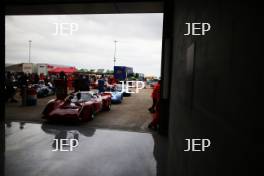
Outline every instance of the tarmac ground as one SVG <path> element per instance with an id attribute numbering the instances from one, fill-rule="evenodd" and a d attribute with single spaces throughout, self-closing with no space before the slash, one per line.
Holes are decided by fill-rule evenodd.
<path id="1" fill-rule="evenodd" d="M 150 131 L 147 127 L 150 122 L 152 118 L 152 114 L 148 110 L 152 103 L 151 96 L 152 89 L 146 88 L 148 89 L 142 89 L 137 93 L 133 94 L 129 97 L 124 97 L 123 101 L 119 104 L 112 104 L 110 112 L 102 112 L 98 113 L 93 121 L 85 122 L 83 125 L 90 127 L 98 128 L 113 129 L 120 129 L 130 131 Z M 55 98 L 55 96 L 51 96 L 37 99 L 37 106 L 21 106 L 21 99 L 19 95 L 16 95 L 16 99 L 20 102 L 16 103 L 12 103 L 8 102 L 5 106 L 5 120 L 8 121 L 31 122 L 36 123 L 42 123 L 43 121 L 41 112 L 42 112 L 45 106 L 48 101 Z"/>
<path id="2" fill-rule="evenodd" d="M 167 138 L 162 136 L 148 129 L 148 125 L 152 119 L 152 115 L 148 111 L 152 101 L 150 96 L 152 89 L 142 89 L 138 94 L 134 94 L 130 97 L 124 97 L 122 104 L 113 104 L 109 112 L 102 112 L 96 115 L 94 120 L 76 125 L 71 124 L 67 125 L 63 124 L 53 124 L 43 121 L 41 113 L 47 102 L 56 96 L 39 98 L 36 106 L 21 106 L 21 101 L 19 96 L 16 97 L 19 103 L 6 103 L 5 112 L 6 125 L 5 128 L 5 176 L 49 176 L 53 175 L 60 176 L 72 176 L 76 175 L 83 176 L 151 176 L 155 176 L 166 175 L 166 164 Z M 69 151 L 68 145 L 59 140 L 72 140 L 78 141 L 78 146 Z M 54 151 L 62 142 L 64 147 Z M 62 149 L 67 151 L 60 151 Z"/>

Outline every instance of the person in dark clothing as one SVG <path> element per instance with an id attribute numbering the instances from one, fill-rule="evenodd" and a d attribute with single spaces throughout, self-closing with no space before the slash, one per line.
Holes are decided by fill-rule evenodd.
<path id="1" fill-rule="evenodd" d="M 85 89 L 86 91 L 90 91 L 90 81 L 89 76 L 85 76 L 84 81 Z"/>
<path id="2" fill-rule="evenodd" d="M 10 72 L 8 72 L 6 77 L 5 84 L 6 98 L 5 97 L 7 103 L 9 99 L 11 99 L 10 102 L 16 102 L 18 101 L 14 99 L 14 97 L 16 93 L 16 91 L 13 84 L 12 76 Z"/>
<path id="3" fill-rule="evenodd" d="M 59 74 L 59 79 L 61 79 L 67 81 L 67 77 L 65 73 L 63 72 L 65 71 L 61 71 Z"/>
<path id="4" fill-rule="evenodd" d="M 22 96 L 22 105 L 26 105 L 26 93 L 28 86 L 28 78 L 26 74 L 22 72 L 20 76 L 18 81 L 19 83 L 20 93 L 21 98 Z"/>
<path id="5" fill-rule="evenodd" d="M 74 77 L 73 83 L 72 83 L 74 88 L 74 92 L 77 92 L 82 90 L 83 89 L 82 86 L 82 75 L 78 74 L 75 74 Z"/>
<path id="6" fill-rule="evenodd" d="M 21 90 L 20 95 L 22 96 L 24 94 L 26 87 L 27 89 L 28 84 L 27 77 L 25 73 L 21 73 L 21 76 L 20 76 L 18 81 L 20 90 Z"/>
<path id="7" fill-rule="evenodd" d="M 56 97 L 59 99 L 65 99 L 68 93 L 67 88 L 67 79 L 66 74 L 62 71 L 61 73 L 60 71 L 59 78 L 54 81 L 55 85 Z"/>
<path id="8" fill-rule="evenodd" d="M 77 77 L 75 77 L 73 82 L 74 92 L 78 92 L 80 90 L 79 85 L 79 78 Z"/>
<path id="9" fill-rule="evenodd" d="M 27 83 L 27 78 L 26 74 L 22 73 L 18 81 L 19 83 L 20 88 L 25 87 L 23 86 L 27 86 L 28 82 Z"/>
<path id="10" fill-rule="evenodd" d="M 85 90 L 85 86 L 84 77 L 83 75 L 80 75 L 78 79 L 78 86 L 80 91 L 84 91 Z"/>
<path id="11" fill-rule="evenodd" d="M 34 84 L 38 84 L 39 80 L 39 78 L 38 74 L 35 74 L 34 79 Z"/>
<path id="12" fill-rule="evenodd" d="M 103 75 L 98 81 L 98 87 L 99 93 L 106 91 L 105 90 L 105 81 Z"/>

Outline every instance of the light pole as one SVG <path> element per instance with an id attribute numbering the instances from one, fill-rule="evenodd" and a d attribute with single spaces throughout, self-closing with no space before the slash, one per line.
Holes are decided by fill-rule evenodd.
<path id="1" fill-rule="evenodd" d="M 117 60 L 116 55 L 116 45 L 117 41 L 116 40 L 114 41 L 115 45 L 114 56 L 114 65 L 115 67 L 116 58 Z"/>
<path id="2" fill-rule="evenodd" d="M 30 64 L 31 51 L 31 42 L 33 41 L 29 40 L 29 62 Z"/>

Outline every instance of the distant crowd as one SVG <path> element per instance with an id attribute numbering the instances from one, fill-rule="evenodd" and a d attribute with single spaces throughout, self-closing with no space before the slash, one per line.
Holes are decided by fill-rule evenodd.
<path id="1" fill-rule="evenodd" d="M 56 80 L 63 80 L 66 84 L 68 90 L 71 90 L 75 92 L 78 91 L 89 91 L 91 87 L 92 88 L 97 89 L 101 92 L 104 91 L 106 85 L 108 84 L 112 84 L 117 83 L 117 80 L 111 75 L 90 75 L 77 73 L 71 74 L 66 74 L 63 72 L 61 72 L 57 74 L 48 74 L 46 77 L 43 73 L 39 75 L 35 73 L 29 74 L 31 73 L 17 72 L 6 72 L 5 75 L 5 88 L 6 98 L 5 96 L 6 101 L 15 102 L 17 102 L 14 97 L 17 91 L 15 90 L 19 89 L 22 90 L 33 84 L 39 84 L 40 80 L 43 80 L 46 85 L 53 85 L 56 89 Z"/>

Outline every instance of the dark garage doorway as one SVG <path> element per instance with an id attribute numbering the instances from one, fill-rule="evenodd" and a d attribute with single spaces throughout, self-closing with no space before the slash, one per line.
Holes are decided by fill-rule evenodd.
<path id="1" fill-rule="evenodd" d="M 37 15 L 17 16 L 9 15 L 6 19 L 7 50 L 8 48 L 6 63 L 14 61 L 8 58 L 19 58 L 10 50 L 14 49 L 15 43 L 8 45 L 10 39 L 13 41 L 10 31 L 14 26 L 14 22 L 18 20 L 19 22 L 16 27 L 23 31 L 23 24 L 29 26 L 28 31 L 24 31 L 23 37 L 21 37 L 20 45 L 23 45 L 22 40 L 31 40 L 30 46 L 31 48 L 31 63 L 45 63 L 54 62 L 49 65 L 64 63 L 69 66 L 76 66 L 77 63 L 80 70 L 102 70 L 113 71 L 109 65 L 112 65 L 113 48 L 116 37 L 118 41 L 117 48 L 117 58 L 116 65 L 121 65 L 132 66 L 137 73 L 145 72 L 145 77 L 149 79 L 145 80 L 146 88 L 139 91 L 144 95 L 132 94 L 131 98 L 125 98 L 122 105 L 126 108 L 122 112 L 117 109 L 123 109 L 123 107 L 117 108 L 118 105 L 113 105 L 112 120 L 110 121 L 107 113 L 100 114 L 96 120 L 90 122 L 92 127 L 112 128 L 141 131 L 148 131 L 147 127 L 151 120 L 153 115 L 146 110 L 152 105 L 151 95 L 153 82 L 149 82 L 151 79 L 158 80 L 161 74 L 160 71 L 161 48 L 162 42 L 162 21 L 163 17 L 162 13 L 125 14 L 121 14 L 71 15 L 47 15 L 35 16 Z M 39 99 L 39 103 L 40 107 L 36 108 L 32 107 L 25 111 L 20 108 L 21 112 L 17 112 L 15 106 L 7 107 L 6 120 L 34 121 L 39 122 L 41 119 L 40 114 L 48 101 L 54 97 L 47 98 L 43 99 Z M 108 32 L 102 30 L 103 26 L 98 26 L 98 24 L 92 24 L 85 28 L 85 21 L 79 20 L 85 16 L 92 17 L 86 21 L 88 24 L 101 19 L 108 18 L 114 21 L 119 18 L 126 21 L 111 24 L 117 30 L 109 29 L 112 35 L 104 37 L 103 34 Z M 98 30 L 101 38 L 95 37 L 92 34 L 85 37 L 93 42 L 89 43 L 82 42 L 81 44 L 70 42 L 84 37 L 81 35 L 74 36 L 74 32 L 78 33 L 77 27 L 71 24 L 79 24 L 78 29 L 82 27 L 82 32 L 89 33 L 89 26 L 92 31 Z M 68 54 L 68 57 L 62 56 L 63 59 L 59 60 L 59 52 L 54 54 L 54 52 L 49 55 L 47 48 L 58 50 L 63 49 L 63 43 L 70 43 L 70 46 L 76 46 L 78 53 L 75 53 L 73 48 L 67 46 L 66 49 L 73 52 Z M 57 32 L 59 22 L 68 25 L 74 29 L 70 34 L 64 33 L 62 37 L 53 36 Z M 130 24 L 133 20 L 137 22 L 135 26 L 149 22 L 146 17 L 147 16 L 151 18 L 150 26 L 147 31 L 143 28 L 133 30 L 133 24 Z M 93 53 L 99 53 L 101 51 L 93 52 L 89 55 L 89 49 L 91 50 L 92 44 L 97 46 L 101 45 L 99 49 L 108 54 L 101 56 L 101 61 L 99 56 L 94 57 Z M 82 46 L 88 54 L 82 56 L 89 62 L 85 64 L 81 58 L 78 62 L 78 54 L 80 55 L 82 51 Z M 127 29 L 129 37 L 124 39 L 114 36 Z M 20 61 L 27 63 L 27 53 L 22 53 L 24 59 L 15 60 L 18 65 Z M 93 65 L 88 61 L 90 56 L 92 60 L 96 60 L 98 64 Z M 45 52 L 41 55 L 41 48 L 46 48 Z M 157 29 L 157 22 L 159 27 L 157 34 L 154 33 Z M 54 40 L 59 39 L 59 43 L 55 44 Z M 38 23 L 31 26 L 34 20 Z M 23 49 L 27 50 L 26 42 Z M 63 36 L 67 39 L 65 41 L 61 39 Z M 41 33 L 41 28 L 43 28 L 44 33 Z M 38 31 L 38 34 L 34 34 L 34 31 Z M 138 31 L 143 29 L 142 34 Z M 27 32 L 31 34 L 26 37 Z M 67 25 L 65 29 L 67 33 Z M 99 41 L 98 45 L 95 41 Z M 43 46 L 46 42 L 47 46 Z M 72 34 L 73 38 L 70 38 Z"/>

